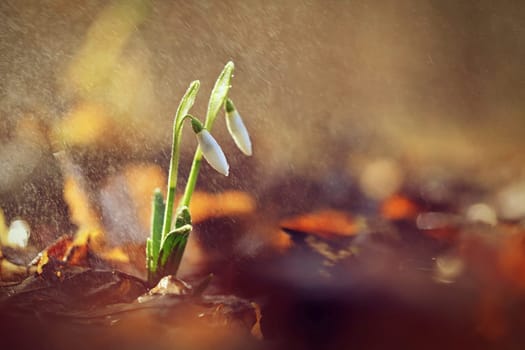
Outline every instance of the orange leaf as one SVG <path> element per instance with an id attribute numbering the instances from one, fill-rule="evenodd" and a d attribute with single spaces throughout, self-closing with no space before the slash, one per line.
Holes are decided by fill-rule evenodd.
<path id="1" fill-rule="evenodd" d="M 381 214 L 384 218 L 392 220 L 413 219 L 418 213 L 419 209 L 415 203 L 406 197 L 399 195 L 394 195 L 384 200 L 381 206 Z"/>
<path id="2" fill-rule="evenodd" d="M 337 210 L 327 209 L 283 220 L 280 224 L 282 228 L 310 233 L 326 238 L 330 238 L 336 236 L 352 236 L 358 233 L 358 232 L 361 227 L 361 223 L 346 213 Z"/>

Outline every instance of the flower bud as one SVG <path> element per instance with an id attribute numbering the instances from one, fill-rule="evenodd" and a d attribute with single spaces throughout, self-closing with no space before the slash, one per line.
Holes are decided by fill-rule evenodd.
<path id="1" fill-rule="evenodd" d="M 252 155 L 252 146 L 249 134 L 244 124 L 240 115 L 234 106 L 231 100 L 227 99 L 225 108 L 226 110 L 226 122 L 228 130 L 238 148 L 242 151 L 245 155 L 250 156 Z"/>
<path id="2" fill-rule="evenodd" d="M 192 128 L 195 134 L 197 134 L 203 130 L 204 128 L 204 127 L 201 122 L 197 119 L 190 116 L 191 118 L 191 120 Z"/>
<path id="3" fill-rule="evenodd" d="M 209 132 L 209 131 L 203 128 L 200 132 L 196 133 L 196 136 L 203 155 L 209 164 L 216 170 L 223 175 L 228 176 L 229 170 L 229 166 L 227 162 L 226 158 L 221 148 L 217 142 Z"/>

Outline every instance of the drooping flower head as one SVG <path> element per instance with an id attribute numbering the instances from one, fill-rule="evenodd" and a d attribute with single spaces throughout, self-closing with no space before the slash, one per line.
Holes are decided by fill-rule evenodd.
<path id="1" fill-rule="evenodd" d="M 224 175 L 228 177 L 229 171 L 229 166 L 226 158 L 220 146 L 208 130 L 204 128 L 202 124 L 196 119 L 192 117 L 192 127 L 196 135 L 197 140 L 202 152 L 203 156 L 207 161 L 215 170 Z"/>
<path id="2" fill-rule="evenodd" d="M 225 103 L 226 117 L 226 122 L 228 130 L 238 148 L 242 151 L 245 155 L 250 156 L 252 155 L 252 146 L 249 134 L 247 129 L 243 122 L 242 118 L 236 109 L 232 101 L 228 98 Z"/>

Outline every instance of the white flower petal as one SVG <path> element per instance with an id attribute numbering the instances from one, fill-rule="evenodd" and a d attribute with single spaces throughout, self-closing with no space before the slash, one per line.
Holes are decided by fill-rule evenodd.
<path id="1" fill-rule="evenodd" d="M 229 166 L 227 162 L 226 158 L 221 148 L 217 142 L 209 132 L 208 130 L 204 129 L 202 131 L 196 134 L 197 139 L 200 146 L 203 155 L 209 164 L 216 170 L 223 175 L 228 176 L 229 172 Z"/>
<path id="2" fill-rule="evenodd" d="M 238 148 L 242 151 L 245 155 L 250 156 L 252 155 L 252 146 L 249 134 L 243 122 L 241 117 L 237 111 L 238 110 L 234 110 L 226 113 L 226 122 L 228 130 Z"/>

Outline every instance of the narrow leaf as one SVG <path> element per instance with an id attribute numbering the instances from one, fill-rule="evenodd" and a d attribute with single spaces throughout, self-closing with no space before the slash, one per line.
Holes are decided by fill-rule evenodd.
<path id="1" fill-rule="evenodd" d="M 184 116 L 188 114 L 195 101 L 198 92 L 200 87 L 200 81 L 196 80 L 191 82 L 187 90 L 181 100 L 177 109 L 175 119 L 176 123 L 182 120 Z"/>
<path id="2" fill-rule="evenodd" d="M 189 111 L 193 105 L 201 83 L 197 80 L 191 83 L 179 104 L 175 117 L 173 128 L 173 141 L 168 180 L 168 185 L 166 202 L 164 220 L 162 230 L 163 237 L 168 233 L 172 226 L 172 215 L 174 206 L 175 192 L 175 188 L 177 184 L 179 153 L 180 138 L 178 134 L 180 127 Z"/>
<path id="3" fill-rule="evenodd" d="M 234 64 L 230 60 L 225 66 L 223 70 L 220 74 L 215 84 L 210 96 L 206 117 L 205 126 L 209 131 L 217 114 L 223 105 L 227 96 L 230 87 L 230 83 L 232 76 L 234 68 Z"/>
<path id="4" fill-rule="evenodd" d="M 164 219 L 164 214 L 165 206 L 162 194 L 160 189 L 156 189 L 153 196 L 152 205 L 151 233 L 151 239 L 152 243 L 151 252 L 152 261 L 153 261 L 152 267 L 155 269 L 159 254 L 162 236 L 162 227 Z"/>
<path id="5" fill-rule="evenodd" d="M 152 271 L 153 273 L 153 261 L 152 246 L 152 242 L 151 238 L 148 238 L 146 242 L 146 262 L 148 273 L 149 275 Z"/>

